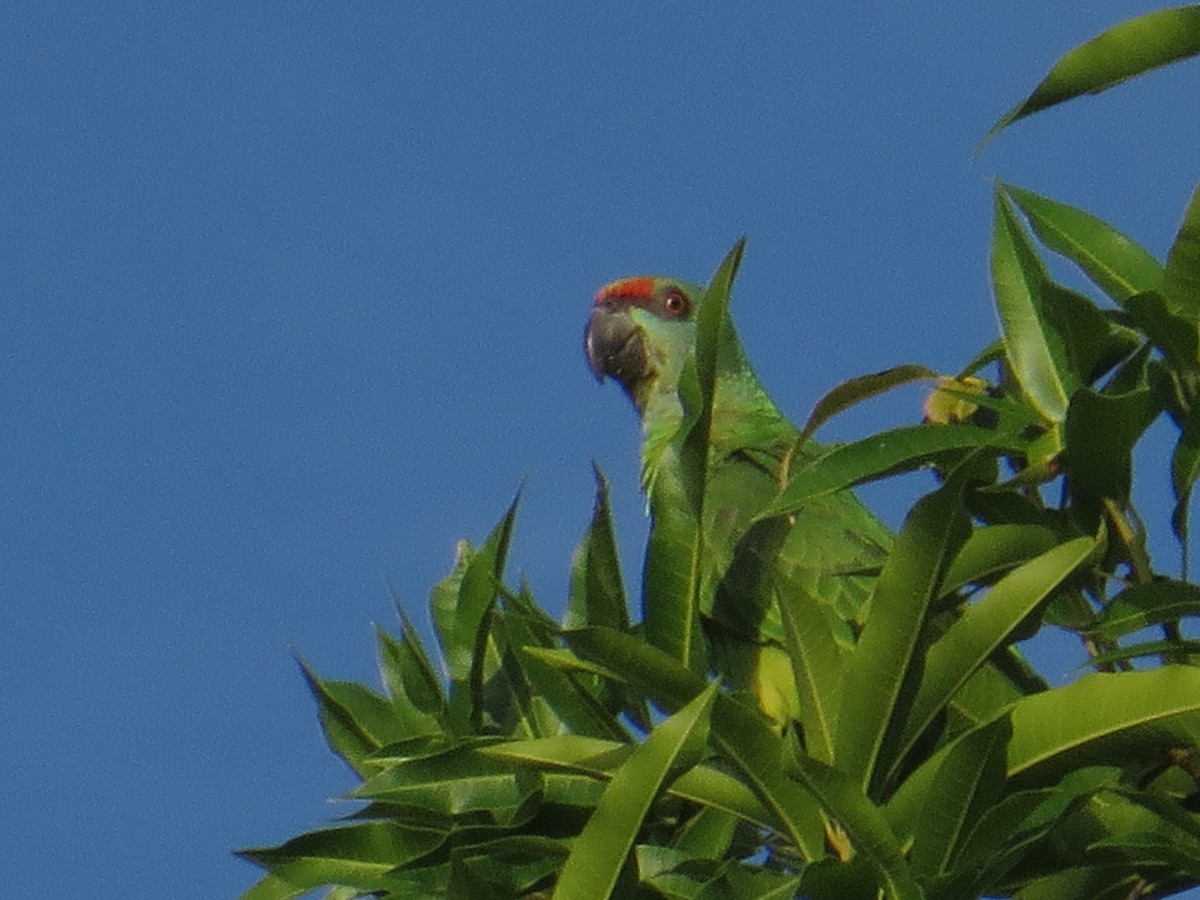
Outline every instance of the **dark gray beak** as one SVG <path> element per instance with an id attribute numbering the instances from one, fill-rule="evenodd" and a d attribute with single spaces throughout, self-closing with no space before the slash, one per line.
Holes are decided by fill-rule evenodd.
<path id="1" fill-rule="evenodd" d="M 640 330 L 630 317 L 627 310 L 605 305 L 597 305 L 589 319 L 584 336 L 584 344 L 589 366 L 598 380 L 602 382 L 607 375 L 616 378 L 628 391 L 644 375 L 647 365 L 647 360 Z"/>

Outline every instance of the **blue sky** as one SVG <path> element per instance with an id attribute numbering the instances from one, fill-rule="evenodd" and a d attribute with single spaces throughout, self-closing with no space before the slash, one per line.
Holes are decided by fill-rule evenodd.
<path id="1" fill-rule="evenodd" d="M 987 278 L 991 180 L 997 176 L 1098 213 L 1162 256 L 1198 176 L 1195 62 L 1017 124 L 973 161 L 979 137 L 1069 48 L 1156 3 L 1051 1 L 966 4 L 548 4 L 449 9 L 444 4 L 10 3 L 0 15 L 0 420 L 0 464 L 8 474 L 0 515 L 0 796 L 6 819 L 0 873 L 11 896 L 235 896 L 258 872 L 228 854 L 236 846 L 275 843 L 347 810 L 326 802 L 354 785 L 349 771 L 325 749 L 292 650 L 327 676 L 377 681 L 371 622 L 393 626 L 391 591 L 422 624 L 429 586 L 449 569 L 458 537 L 482 538 L 524 483 L 513 562 L 548 608 L 561 610 L 571 550 L 588 522 L 593 458 L 610 474 L 629 576 L 635 579 L 645 526 L 636 480 L 637 429 L 631 408 L 613 385 L 596 386 L 583 364 L 579 340 L 593 290 L 612 277 L 649 271 L 705 280 L 738 235 L 751 238 L 733 308 L 764 381 L 796 420 L 837 381 L 907 361 L 953 371 L 996 334 Z M 919 416 L 919 393 L 899 395 L 823 432 L 832 440 Z M 1138 484 L 1151 512 L 1166 516 L 1165 484 Z M 1040 661 L 1059 677 L 1076 663 L 1052 649 Z M 894 523 L 904 508 L 885 490 L 871 495 Z"/>

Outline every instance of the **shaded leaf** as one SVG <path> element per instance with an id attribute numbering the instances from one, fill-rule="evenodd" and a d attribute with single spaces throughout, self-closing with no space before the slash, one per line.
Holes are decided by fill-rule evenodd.
<path id="1" fill-rule="evenodd" d="M 1129 505 L 1132 480 L 1133 447 L 1159 411 L 1154 396 L 1148 386 L 1117 396 L 1082 388 L 1072 397 L 1065 424 L 1066 461 L 1068 473 L 1067 486 L 1076 510 L 1084 516 L 1084 527 L 1091 531 L 1098 524 L 1105 500 L 1112 500 L 1121 510 Z"/>
<path id="2" fill-rule="evenodd" d="M 370 892 L 377 884 L 380 877 L 395 867 L 423 856 L 444 842 L 447 836 L 441 831 L 386 822 L 368 822 L 310 832 L 277 847 L 239 850 L 238 855 L 266 868 L 276 877 L 289 885 L 309 889 L 327 885 L 346 885 Z"/>
<path id="3" fill-rule="evenodd" d="M 1162 290 L 1170 311 L 1188 321 L 1194 332 L 1200 325 L 1200 186 L 1193 194 L 1180 227 L 1168 255 Z M 1200 48 L 1200 6 L 1194 8 L 1197 47 Z M 1200 358 L 1193 357 L 1192 363 L 1200 363 Z"/>
<path id="4" fill-rule="evenodd" d="M 1012 725 L 1002 718 L 972 732 L 955 746 L 942 763 L 922 811 L 911 854 L 914 870 L 922 875 L 933 876 L 949 871 L 955 852 L 967 834 L 1005 793 L 1005 752 Z"/>
<path id="5" fill-rule="evenodd" d="M 1009 746 L 1009 776 L 1028 786 L 1053 783 L 1066 769 L 1098 763 L 1127 764 L 1138 758 L 1154 759 L 1164 746 L 1190 744 L 1200 737 L 1200 669 L 1170 664 L 1156 670 L 1090 674 L 1068 685 L 1022 699 L 1012 708 L 1013 736 Z"/>

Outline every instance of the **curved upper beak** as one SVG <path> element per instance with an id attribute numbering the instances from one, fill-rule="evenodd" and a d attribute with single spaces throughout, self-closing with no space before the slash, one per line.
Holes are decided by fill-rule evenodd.
<path id="1" fill-rule="evenodd" d="M 589 366 L 597 379 L 602 382 L 607 375 L 615 378 L 628 390 L 644 374 L 647 362 L 641 330 L 631 317 L 627 309 L 618 308 L 608 304 L 598 304 L 589 319 L 584 333 L 584 344 Z"/>

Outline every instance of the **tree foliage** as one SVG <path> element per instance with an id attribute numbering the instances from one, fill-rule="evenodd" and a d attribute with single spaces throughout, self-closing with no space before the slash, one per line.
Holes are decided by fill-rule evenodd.
<path id="1" fill-rule="evenodd" d="M 568 612 L 558 623 L 504 576 L 517 502 L 479 547 L 462 542 L 452 572 L 433 589 L 430 603 L 443 671 L 405 617 L 398 635 L 377 634 L 384 690 L 324 679 L 304 668 L 329 744 L 360 777 L 348 822 L 240 854 L 267 870 L 245 900 L 281 900 L 327 886 L 329 897 L 717 897 L 1074 898 L 1161 896 L 1200 882 L 1200 642 L 1187 638 L 1185 624 L 1200 614 L 1200 587 L 1187 577 L 1190 499 L 1200 467 L 1200 189 L 1163 261 L 1090 213 L 1002 182 L 996 188 L 991 270 L 1002 335 L 961 371 L 937 378 L 923 421 L 809 456 L 759 518 L 758 529 L 799 514 L 814 497 L 919 468 L 935 467 L 940 485 L 913 506 L 878 577 L 870 618 L 850 648 L 802 603 L 785 603 L 786 645 L 762 645 L 758 665 L 790 672 L 801 691 L 798 718 L 782 727 L 697 662 L 691 623 L 672 641 L 652 641 L 630 617 L 604 481 L 598 471 L 594 514 L 572 563 Z M 1157 12 L 1123 23 L 1063 57 L 1032 94 L 997 123 L 992 134 L 1022 117 L 1200 51 L 1200 6 Z M 781 586 L 736 556 L 723 583 L 709 585 L 694 574 L 705 540 L 698 510 L 693 521 L 657 520 L 647 546 L 642 620 L 670 630 L 683 597 L 688 623 L 722 590 L 758 607 L 774 603 Z M 721 314 L 704 319 L 679 447 L 685 483 L 702 509 L 714 354 Z M 1169 470 L 1177 501 L 1170 522 L 1145 522 L 1133 505 L 1130 485 L 1140 437 L 1160 419 L 1177 434 Z M 1077 633 L 1095 671 L 1053 688 L 1025 664 L 1014 645 L 1049 625 Z M 800 440 L 838 412 L 901 383 L 933 375 L 909 365 L 837 386 L 818 405 Z M 1156 567 L 1147 550 L 1147 528 L 1171 528 L 1185 561 L 1176 573 Z M 1052 255 L 1076 266 L 1096 287 L 1090 295 L 1067 288 L 1051 275 Z M 739 243 L 708 289 L 723 311 L 736 273 Z"/>

